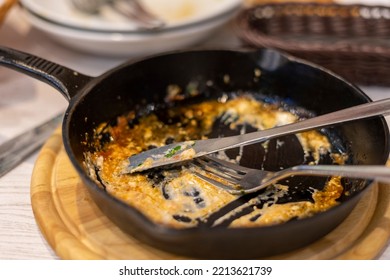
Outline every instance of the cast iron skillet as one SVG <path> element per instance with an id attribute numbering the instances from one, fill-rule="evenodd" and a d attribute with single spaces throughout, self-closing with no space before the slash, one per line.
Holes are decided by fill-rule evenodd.
<path id="1" fill-rule="evenodd" d="M 229 229 L 221 227 L 211 228 L 205 226 L 191 229 L 179 230 L 154 224 L 141 213 L 107 194 L 102 187 L 88 176 L 83 163 L 83 154 L 91 148 L 85 135 L 92 135 L 92 130 L 97 124 L 110 120 L 132 109 L 142 112 L 157 105 L 163 105 L 167 86 L 173 83 L 183 88 L 195 80 L 204 94 L 205 99 L 215 98 L 223 92 L 246 90 L 259 92 L 273 100 L 280 99 L 295 106 L 301 106 L 318 115 L 370 101 L 368 97 L 356 87 L 343 79 L 324 69 L 293 57 L 268 49 L 252 50 L 200 50 L 175 52 L 126 63 L 97 77 L 90 77 L 33 55 L 2 47 L 0 51 L 0 64 L 41 80 L 56 88 L 70 102 L 63 123 L 63 142 L 69 158 L 97 204 L 106 215 L 122 229 L 142 241 L 157 248 L 192 257 L 205 258 L 245 258 L 264 257 L 292 250 L 310 243 L 327 234 L 347 217 L 371 182 L 360 180 L 349 180 L 344 183 L 352 195 L 343 196 L 341 203 L 330 210 L 306 219 L 291 221 L 281 225 L 258 228 L 247 228 Z M 346 148 L 350 156 L 350 164 L 385 164 L 389 154 L 387 124 L 383 118 L 379 117 L 345 124 L 331 129 L 338 144 Z M 255 69 L 261 69 L 261 77 L 255 77 Z"/>

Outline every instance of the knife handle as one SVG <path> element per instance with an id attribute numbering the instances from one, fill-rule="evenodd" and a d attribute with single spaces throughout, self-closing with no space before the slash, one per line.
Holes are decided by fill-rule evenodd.
<path id="1" fill-rule="evenodd" d="M 15 167 L 40 147 L 42 146 L 47 139 L 53 132 L 55 128 L 59 125 L 63 118 L 63 113 L 62 113 L 44 123 L 25 132 L 9 140 L 0 145 L 0 178 Z"/>

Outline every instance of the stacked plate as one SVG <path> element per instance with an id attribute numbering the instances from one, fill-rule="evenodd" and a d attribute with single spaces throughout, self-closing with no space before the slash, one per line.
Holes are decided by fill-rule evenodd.
<path id="1" fill-rule="evenodd" d="M 140 55 L 177 49 L 190 46 L 205 39 L 235 16 L 242 4 L 242 0 L 140 0 L 149 11 L 167 23 L 163 28 L 156 30 L 139 30 L 135 22 L 118 13 L 108 5 L 103 6 L 98 14 L 86 14 L 75 9 L 70 0 L 21 0 L 25 14 L 29 22 L 35 27 L 46 33 L 58 41 L 70 47 L 91 53 L 109 55 Z"/>

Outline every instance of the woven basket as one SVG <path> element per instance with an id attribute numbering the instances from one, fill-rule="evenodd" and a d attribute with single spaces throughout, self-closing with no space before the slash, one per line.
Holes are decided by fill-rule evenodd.
<path id="1" fill-rule="evenodd" d="M 281 50 L 316 63 L 329 69 L 352 82 L 363 85 L 375 85 L 390 86 L 390 7 L 376 6 L 308 3 L 298 3 L 276 3 L 256 5 L 252 7 L 245 8 L 237 17 L 235 24 L 237 34 L 245 43 L 251 46 L 272 48 Z"/>
<path id="2" fill-rule="evenodd" d="M 0 25 L 3 22 L 8 12 L 12 7 L 13 6 L 17 3 L 17 0 L 0 0 Z"/>

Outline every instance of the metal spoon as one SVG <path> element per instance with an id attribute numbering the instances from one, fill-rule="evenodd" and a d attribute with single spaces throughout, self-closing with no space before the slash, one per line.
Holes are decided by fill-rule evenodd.
<path id="1" fill-rule="evenodd" d="M 152 30 L 161 28 L 165 26 L 165 22 L 154 15 L 150 12 L 137 0 L 70 0 L 74 7 L 81 11 L 85 13 L 91 14 L 95 14 L 99 13 L 102 6 L 105 5 L 110 5 L 114 10 L 132 20 L 137 23 L 139 29 Z"/>

